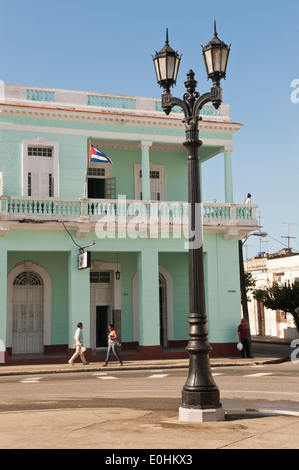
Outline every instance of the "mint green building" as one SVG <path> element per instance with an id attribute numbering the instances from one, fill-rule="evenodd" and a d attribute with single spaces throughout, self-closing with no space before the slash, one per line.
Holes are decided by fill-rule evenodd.
<path id="1" fill-rule="evenodd" d="M 64 361 L 72 352 L 74 333 L 78 322 L 82 321 L 87 358 L 92 362 L 104 359 L 107 342 L 107 325 L 113 322 L 121 338 L 123 360 L 143 358 L 184 357 L 188 336 L 188 254 L 187 231 L 188 214 L 187 193 L 187 162 L 183 143 L 185 136 L 181 113 L 173 111 L 168 117 L 163 113 L 158 99 L 54 89 L 34 89 L 30 87 L 2 84 L 0 92 L 0 160 L 1 164 L 0 247 L 0 320 L 2 364 L 28 360 Z M 219 153 L 223 154 L 223 174 L 225 190 L 222 203 L 202 203 L 206 301 L 210 345 L 214 348 L 210 356 L 222 356 L 236 353 L 236 330 L 241 313 L 239 277 L 238 240 L 257 229 L 256 206 L 234 203 L 231 161 L 234 133 L 242 126 L 230 120 L 228 105 L 223 104 L 217 112 L 212 106 L 204 106 L 200 128 L 203 145 L 200 151 L 201 165 Z M 90 143 L 105 153 L 114 163 L 88 161 Z M 79 270 L 79 254 L 90 252 L 90 266 Z"/>

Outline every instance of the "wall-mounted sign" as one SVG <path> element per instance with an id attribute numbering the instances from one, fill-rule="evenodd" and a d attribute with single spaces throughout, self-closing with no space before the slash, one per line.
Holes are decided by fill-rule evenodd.
<path id="1" fill-rule="evenodd" d="M 91 253 L 87 251 L 85 252 L 79 253 L 78 258 L 78 268 L 79 270 L 83 269 L 90 268 L 91 262 Z"/>

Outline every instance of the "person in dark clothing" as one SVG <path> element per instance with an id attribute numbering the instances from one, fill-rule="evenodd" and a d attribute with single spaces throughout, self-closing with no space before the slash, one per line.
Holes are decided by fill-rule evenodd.
<path id="1" fill-rule="evenodd" d="M 250 346 L 249 342 L 248 337 L 247 320 L 243 317 L 240 324 L 238 327 L 238 332 L 239 342 L 243 345 L 242 352 L 242 357 L 245 358 L 245 353 L 247 358 L 252 358 L 250 351 Z"/>

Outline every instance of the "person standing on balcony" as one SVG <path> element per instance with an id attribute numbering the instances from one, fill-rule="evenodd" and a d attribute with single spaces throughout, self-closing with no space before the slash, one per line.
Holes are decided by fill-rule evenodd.
<path id="1" fill-rule="evenodd" d="M 249 193 L 248 192 L 247 197 L 244 202 L 246 204 L 251 204 L 251 194 Z"/>
<path id="2" fill-rule="evenodd" d="M 122 362 L 120 358 L 116 347 L 121 345 L 118 340 L 117 335 L 114 329 L 114 325 L 110 324 L 108 327 L 109 331 L 108 340 L 108 347 L 106 359 L 104 365 L 105 366 L 107 366 L 110 358 L 111 353 L 112 351 L 119 362 L 119 365 L 122 366 Z"/>
<path id="3" fill-rule="evenodd" d="M 245 358 L 245 353 L 247 358 L 252 358 L 250 351 L 250 347 L 248 338 L 247 321 L 245 318 L 242 318 L 240 325 L 238 327 L 238 332 L 239 342 L 243 345 L 242 352 L 242 357 Z"/>
<path id="4" fill-rule="evenodd" d="M 244 204 L 251 204 L 251 194 L 249 193 L 248 192 L 247 197 L 244 202 Z M 248 218 L 248 213 L 249 215 L 247 208 L 246 210 L 246 218 Z"/>
<path id="5" fill-rule="evenodd" d="M 74 365 L 73 361 L 75 360 L 78 355 L 80 355 L 80 357 L 84 365 L 87 365 L 88 363 L 85 358 L 84 354 L 83 341 L 83 335 L 82 328 L 83 330 L 83 325 L 80 321 L 77 325 L 77 329 L 75 333 L 74 340 L 75 340 L 74 345 L 76 349 L 76 351 L 68 362 L 70 365 Z"/>

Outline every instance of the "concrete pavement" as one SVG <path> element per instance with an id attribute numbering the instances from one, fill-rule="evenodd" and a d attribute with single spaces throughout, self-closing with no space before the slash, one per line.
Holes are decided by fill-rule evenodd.
<path id="1" fill-rule="evenodd" d="M 242 412 L 227 412 L 225 421 L 213 423 L 183 423 L 178 420 L 178 410 L 149 410 L 130 408 L 86 408 L 12 412 L 0 413 L 0 445 L 2 449 L 106 449 L 101 455 L 111 455 L 107 450 L 112 450 L 117 457 L 122 455 L 121 450 L 126 450 L 128 455 L 138 455 L 138 450 L 147 449 L 180 450 L 174 454 L 188 454 L 188 449 L 298 449 L 299 418 L 295 416 Z"/>
<path id="2" fill-rule="evenodd" d="M 0 412 L 0 449 L 102 449 L 100 456 L 102 463 L 111 464 L 123 463 L 129 464 L 130 461 L 114 460 L 121 459 L 126 455 L 139 460 L 131 460 L 131 466 L 140 468 L 148 463 L 149 455 L 141 453 L 141 449 L 152 449 L 151 455 L 159 455 L 159 449 L 179 451 L 170 453 L 174 455 L 188 455 L 193 464 L 199 456 L 190 450 L 203 449 L 298 449 L 299 413 L 287 414 L 272 411 L 262 412 L 246 410 L 246 400 L 242 409 L 230 409 L 231 400 L 221 400 L 225 413 L 225 421 L 213 423 L 183 423 L 178 420 L 178 409 L 180 405 L 179 400 L 164 408 L 148 409 L 139 406 L 123 407 L 121 403 L 117 406 L 110 407 L 86 408 L 78 403 L 73 408 L 55 409 L 44 409 L 41 402 L 40 409 L 10 412 L 6 411 Z M 74 373 L 84 370 L 92 371 L 121 369 L 116 362 L 111 362 L 107 368 L 97 362 L 84 366 L 78 363 L 74 366 L 60 364 L 20 366 L 4 366 L 0 368 L 0 375 L 48 374 L 69 372 Z M 188 360 L 129 361 L 122 366 L 125 370 L 185 368 L 188 366 Z M 284 361 L 280 358 L 268 357 L 250 359 L 233 358 L 219 359 L 211 359 L 211 367 L 235 366 L 274 363 Z"/>

